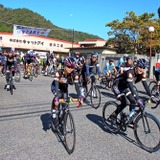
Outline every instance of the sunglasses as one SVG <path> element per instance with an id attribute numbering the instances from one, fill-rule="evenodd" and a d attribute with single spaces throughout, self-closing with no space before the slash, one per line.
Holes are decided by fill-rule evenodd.
<path id="1" fill-rule="evenodd" d="M 97 56 L 92 56 L 92 58 L 97 58 Z"/>
<path id="2" fill-rule="evenodd" d="M 76 67 L 72 66 L 65 66 L 70 69 L 74 69 Z"/>
<path id="3" fill-rule="evenodd" d="M 143 67 L 137 66 L 142 69 L 146 69 L 146 67 Z"/>

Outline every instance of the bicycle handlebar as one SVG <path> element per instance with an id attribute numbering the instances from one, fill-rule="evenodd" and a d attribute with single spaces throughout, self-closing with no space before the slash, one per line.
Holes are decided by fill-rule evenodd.
<path id="1" fill-rule="evenodd" d="M 65 102 L 69 103 L 78 102 L 79 100 L 80 99 L 76 98 L 69 97 L 68 99 L 60 98 L 59 101 L 61 103 L 65 103 Z"/>

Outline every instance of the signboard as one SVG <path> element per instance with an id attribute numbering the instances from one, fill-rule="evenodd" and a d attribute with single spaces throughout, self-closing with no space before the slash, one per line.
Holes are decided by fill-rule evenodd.
<path id="1" fill-rule="evenodd" d="M 23 35 L 30 36 L 48 36 L 48 35 L 51 30 L 52 29 L 46 29 L 33 27 L 18 25 L 14 25 L 13 30 L 13 35 L 20 36 L 25 36 Z"/>

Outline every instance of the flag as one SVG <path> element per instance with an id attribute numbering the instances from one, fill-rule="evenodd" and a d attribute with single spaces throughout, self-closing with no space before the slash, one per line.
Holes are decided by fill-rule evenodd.
<path id="1" fill-rule="evenodd" d="M 18 25 L 14 25 L 13 30 L 13 35 L 17 35 L 15 36 L 19 35 L 23 36 L 21 35 L 32 36 L 48 36 L 48 35 L 51 30 L 52 29 L 46 29 L 33 27 Z"/>

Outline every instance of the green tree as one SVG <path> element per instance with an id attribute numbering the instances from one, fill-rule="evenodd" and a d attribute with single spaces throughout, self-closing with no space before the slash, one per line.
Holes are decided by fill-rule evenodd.
<path id="1" fill-rule="evenodd" d="M 139 16 L 138 16 L 133 12 L 126 12 L 127 16 L 125 18 L 124 17 L 122 22 L 121 22 L 118 20 L 114 20 L 104 26 L 112 28 L 111 29 L 111 31 L 107 33 L 110 37 L 111 35 L 113 37 L 109 39 L 107 45 L 113 45 L 118 48 L 118 52 L 121 53 L 125 53 L 146 54 L 147 50 L 148 52 L 150 42 L 151 34 L 148 30 L 149 26 L 153 26 L 155 28 L 155 32 L 152 33 L 152 36 L 153 48 L 157 50 L 158 49 L 160 48 L 160 38 L 159 34 L 160 28 L 160 20 L 158 19 L 154 19 L 155 14 L 153 13 L 145 13 Z"/>

